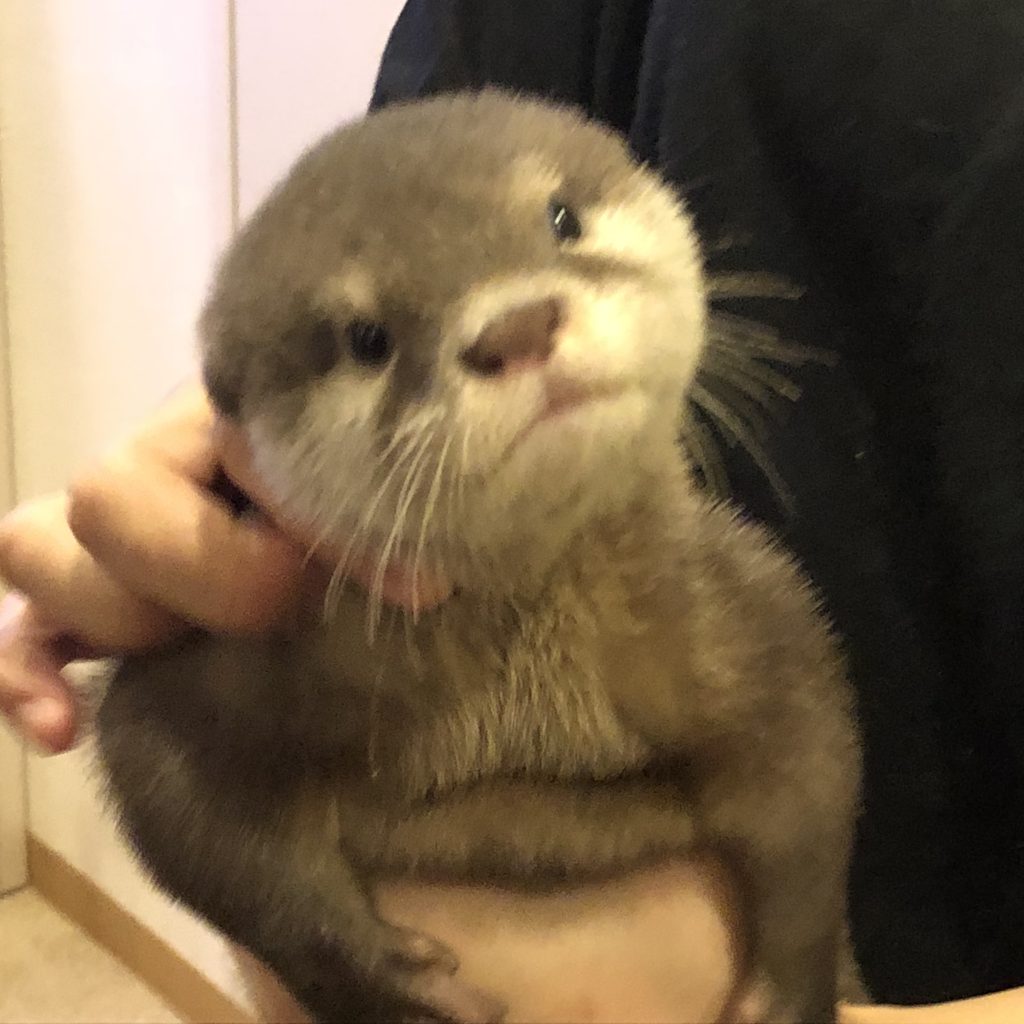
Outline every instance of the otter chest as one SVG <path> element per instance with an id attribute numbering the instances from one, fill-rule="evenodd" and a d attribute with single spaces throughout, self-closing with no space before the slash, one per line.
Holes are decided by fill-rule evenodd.
<path id="1" fill-rule="evenodd" d="M 549 779 L 609 778 L 639 766 L 649 757 L 648 747 L 621 723 L 597 668 L 587 622 L 571 616 L 521 617 L 497 625 L 482 618 L 454 617 L 417 644 L 414 652 L 399 636 L 395 641 L 406 653 L 395 661 L 404 666 L 387 672 L 384 687 L 394 693 L 399 685 L 406 689 L 405 697 L 383 736 L 370 736 L 372 769 L 413 799 L 490 777 L 531 777 Z"/>

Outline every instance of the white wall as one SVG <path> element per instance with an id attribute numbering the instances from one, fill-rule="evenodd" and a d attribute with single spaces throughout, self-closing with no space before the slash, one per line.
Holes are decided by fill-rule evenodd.
<path id="1" fill-rule="evenodd" d="M 399 0 L 241 0 L 237 4 L 239 164 L 240 211 L 244 217 L 305 147 L 336 124 L 359 116 L 368 105 L 380 55 L 389 31 L 403 4 Z"/>
<path id="2" fill-rule="evenodd" d="M 0 895 L 23 885 L 27 876 L 26 863 L 25 830 L 26 821 L 25 756 L 23 745 L 11 730 L 0 724 Z M 11 433 L 9 354 L 6 324 L 6 286 L 3 245 L 3 183 L 0 179 L 0 514 L 12 506 L 14 493 L 13 466 L 13 441 Z M 0 133 L 0 152 L 2 148 L 3 137 Z"/>
<path id="3" fill-rule="evenodd" d="M 191 328 L 213 257 L 228 238 L 231 229 L 227 6 L 210 0 L 2 0 L 3 54 L 0 60 L 5 218 L 16 484 L 22 498 L 61 486 L 72 472 L 134 423 L 189 371 L 192 359 Z M 123 851 L 97 801 L 88 747 L 62 758 L 29 760 L 29 818 L 31 831 L 229 987 L 231 982 L 220 940 L 155 894 Z"/>
<path id="4" fill-rule="evenodd" d="M 230 0 L 0 0 L 0 121 L 7 258 L 16 484 L 21 499 L 62 485 L 75 470 L 143 416 L 192 366 L 192 328 L 213 258 L 230 234 L 234 167 L 242 209 L 248 209 L 298 152 L 331 124 L 356 114 L 365 106 L 379 54 L 400 0 L 237 0 L 232 20 Z M 154 893 L 129 862 L 97 800 L 88 748 L 56 759 L 30 759 L 30 830 L 137 915 L 230 994 L 241 996 L 220 939 Z M 232 153 L 231 23 L 236 33 L 238 151 Z"/>

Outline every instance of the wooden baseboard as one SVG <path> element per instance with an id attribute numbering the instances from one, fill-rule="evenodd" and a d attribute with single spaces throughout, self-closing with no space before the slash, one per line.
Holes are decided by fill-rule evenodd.
<path id="1" fill-rule="evenodd" d="M 36 838 L 29 835 L 27 852 L 29 881 L 41 895 L 123 963 L 158 994 L 180 1017 L 197 1024 L 252 1024 L 253 1018 L 219 990 L 205 977 L 162 940 L 123 909 L 92 882 Z"/>

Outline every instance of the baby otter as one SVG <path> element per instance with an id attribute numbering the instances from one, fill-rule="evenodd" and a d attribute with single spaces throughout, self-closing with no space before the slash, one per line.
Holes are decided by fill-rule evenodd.
<path id="1" fill-rule="evenodd" d="M 753 973 L 767 1021 L 834 1021 L 847 866 L 858 791 L 859 757 L 843 664 L 810 587 L 765 533 L 698 492 L 679 453 L 680 404 L 702 360 L 707 312 L 698 243 L 681 203 L 655 175 L 635 164 L 619 138 L 565 109 L 485 91 L 392 107 L 333 133 L 304 155 L 228 249 L 201 321 L 205 376 L 214 404 L 248 432 L 261 472 L 281 506 L 342 555 L 324 608 L 310 608 L 292 628 L 263 639 L 194 635 L 172 647 L 124 662 L 98 716 L 100 753 L 125 833 L 157 882 L 271 966 L 319 1020 L 500 1019 L 501 1007 L 460 980 L 452 954 L 428 937 L 389 926 L 375 914 L 369 888 L 385 876 L 450 879 L 524 888 L 599 879 L 660 857 L 714 849 L 734 867 L 749 908 Z M 438 606 L 382 615 L 382 582 L 394 570 L 451 582 L 453 595 Z M 370 556 L 378 567 L 368 595 L 345 580 L 349 567 Z"/>

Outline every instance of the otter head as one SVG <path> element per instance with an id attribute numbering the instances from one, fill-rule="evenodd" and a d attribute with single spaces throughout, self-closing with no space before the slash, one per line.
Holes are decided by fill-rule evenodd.
<path id="1" fill-rule="evenodd" d="M 688 218 L 675 197 L 655 176 L 636 164 L 619 138 L 565 109 L 485 91 L 392 107 L 333 133 L 306 153 L 245 227 L 224 258 L 201 323 L 206 381 L 215 405 L 245 426 L 255 449 L 258 468 L 284 508 L 335 545 L 443 564 L 456 579 L 486 565 L 507 574 L 510 550 L 521 560 L 543 547 L 549 556 L 592 516 L 635 499 L 644 466 L 674 454 L 682 397 L 695 373 L 704 338 L 705 303 L 697 248 Z"/>

